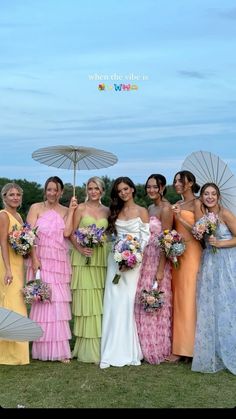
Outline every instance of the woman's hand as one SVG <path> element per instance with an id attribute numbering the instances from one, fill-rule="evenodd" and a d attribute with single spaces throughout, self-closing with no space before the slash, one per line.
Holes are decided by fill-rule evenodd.
<path id="1" fill-rule="evenodd" d="M 87 257 L 91 257 L 93 253 L 93 249 L 91 248 L 86 247 L 79 245 L 77 245 L 77 248 L 80 253 L 84 256 Z"/>
<path id="2" fill-rule="evenodd" d="M 32 267 L 34 274 L 35 275 L 38 269 L 41 269 L 41 264 L 38 258 L 33 258 L 32 263 Z"/>
<path id="3" fill-rule="evenodd" d="M 179 218 L 181 214 L 181 208 L 179 204 L 177 203 L 173 205 L 172 208 L 173 211 L 177 218 Z"/>
<path id="4" fill-rule="evenodd" d="M 210 245 L 216 247 L 216 248 L 220 248 L 221 247 L 220 245 L 220 241 L 217 240 L 215 236 L 211 235 L 210 237 L 209 235 L 209 240 L 208 240 Z"/>
<path id="5" fill-rule="evenodd" d="M 7 270 L 4 277 L 4 281 L 5 285 L 9 285 L 11 284 L 13 280 L 13 276 L 10 270 Z"/>
<path id="6" fill-rule="evenodd" d="M 69 205 L 69 212 L 75 213 L 73 212 L 77 209 L 78 205 L 77 199 L 76 197 L 72 197 Z"/>
<path id="7" fill-rule="evenodd" d="M 156 273 L 156 278 L 157 284 L 160 284 L 163 279 L 164 275 L 164 272 L 162 271 Z"/>

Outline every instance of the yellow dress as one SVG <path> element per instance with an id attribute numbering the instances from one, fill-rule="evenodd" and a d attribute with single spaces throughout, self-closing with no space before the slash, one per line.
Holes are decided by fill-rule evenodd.
<path id="1" fill-rule="evenodd" d="M 0 307 L 4 307 L 19 313 L 27 317 L 27 311 L 21 290 L 24 284 L 24 264 L 23 257 L 15 253 L 9 244 L 9 254 L 10 262 L 13 278 L 13 282 L 9 285 L 4 284 L 5 267 L 0 250 Z M 0 340 L 0 364 L 16 365 L 29 364 L 29 346 L 28 342 L 20 342 Z M 5 210 L 2 210 L 8 215 L 10 223 L 9 224 L 9 233 L 16 223 L 19 228 L 21 225 L 15 217 Z"/>
<path id="2" fill-rule="evenodd" d="M 180 267 L 172 270 L 173 307 L 173 336 L 172 353 L 176 355 L 192 357 L 193 355 L 196 320 L 196 288 L 197 274 L 200 262 L 202 249 L 199 241 L 194 238 L 191 233 L 187 231 L 183 225 L 176 218 L 175 223 L 175 229 L 185 238 L 186 248 L 184 254 L 179 259 L 180 263 Z M 191 211 L 183 210 L 181 212 L 181 217 L 187 222 L 192 225 L 194 224 L 194 215 Z"/>

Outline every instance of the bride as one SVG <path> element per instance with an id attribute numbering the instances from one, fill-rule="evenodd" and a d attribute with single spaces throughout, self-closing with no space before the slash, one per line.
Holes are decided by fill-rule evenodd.
<path id="1" fill-rule="evenodd" d="M 104 299 L 101 350 L 101 357 L 100 368 L 108 368 L 110 365 L 120 367 L 127 365 L 140 365 L 142 357 L 143 358 L 138 338 L 134 313 L 134 303 L 140 268 L 140 265 L 121 273 L 111 251 L 108 258 L 107 274 Z M 118 177 L 114 183 L 111 192 L 111 196 L 110 215 L 108 219 L 109 225 L 108 230 L 111 234 L 115 234 L 118 239 L 122 239 L 124 235 L 129 234 L 138 239 L 143 250 L 149 239 L 149 218 L 147 210 L 134 202 L 134 198 L 136 191 L 135 185 L 129 177 Z M 117 285 L 112 282 L 115 274 L 119 272 L 121 277 Z"/>

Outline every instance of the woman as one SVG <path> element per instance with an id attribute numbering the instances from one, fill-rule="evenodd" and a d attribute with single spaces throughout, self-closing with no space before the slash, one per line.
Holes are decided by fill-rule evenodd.
<path id="1" fill-rule="evenodd" d="M 23 295 L 21 291 L 24 285 L 24 270 L 23 257 L 15 252 L 9 244 L 8 240 L 8 236 L 14 226 L 21 228 L 23 221 L 16 209 L 21 206 L 23 192 L 19 185 L 13 183 L 9 183 L 4 185 L 1 192 L 4 208 L 0 213 L 0 243 L 1 247 L 0 258 L 0 306 L 7 308 L 23 315 L 23 316 L 27 316 L 27 311 L 25 303 L 24 305 Z M 0 341 L 0 364 L 16 365 L 29 364 L 29 347 L 28 342 Z"/>
<path id="2" fill-rule="evenodd" d="M 103 307 L 103 298 L 105 283 L 107 260 L 107 248 L 106 244 L 94 248 L 84 247 L 77 242 L 74 234 L 71 234 L 71 240 L 74 246 L 72 253 L 72 285 L 71 285 L 73 296 L 72 310 L 74 317 L 74 333 L 76 340 L 73 352 L 73 357 L 76 357 L 78 361 L 92 363 L 98 363 L 100 359 L 101 327 Z M 87 181 L 86 188 L 87 196 L 84 203 L 79 204 L 74 216 L 74 230 L 81 228 L 85 228 L 93 224 L 97 227 L 106 229 L 108 224 L 109 209 L 101 203 L 101 199 L 104 194 L 105 186 L 103 181 L 98 177 L 92 177 Z M 86 263 L 88 259 L 89 257 L 89 263 Z"/>
<path id="3" fill-rule="evenodd" d="M 167 229 L 171 230 L 173 222 L 173 214 L 171 206 L 167 200 L 162 197 L 166 191 L 166 179 L 163 175 L 157 174 L 151 174 L 147 180 L 145 186 L 146 192 L 151 200 L 153 200 L 153 204 L 149 206 L 148 210 L 150 217 L 150 227 L 151 237 L 145 249 L 137 289 L 135 303 L 135 315 L 140 343 L 144 359 L 151 364 L 158 364 L 162 362 L 170 355 L 171 351 L 172 321 L 172 302 L 171 279 L 171 270 L 170 263 L 166 261 L 165 255 L 156 244 L 157 237 L 163 230 Z M 141 293 L 142 289 L 151 290 L 156 284 L 159 290 L 164 291 L 164 306 L 153 312 L 145 312 L 140 301 Z"/>
<path id="4" fill-rule="evenodd" d="M 172 276 L 173 306 L 173 332 L 172 355 L 167 361 L 172 362 L 177 362 L 184 356 L 187 363 L 192 358 L 193 354 L 196 319 L 196 286 L 197 274 L 200 262 L 202 249 L 200 243 L 191 235 L 191 228 L 195 221 L 195 214 L 201 205 L 199 200 L 195 195 L 200 189 L 196 182 L 195 176 L 189 171 L 184 170 L 177 173 L 174 177 L 173 185 L 177 193 L 182 195 L 182 199 L 173 206 L 173 210 L 175 215 L 174 220 L 174 227 L 183 237 L 185 241 L 186 247 L 185 251 L 179 259 L 180 263 L 179 269 L 172 269 Z"/>
<path id="5" fill-rule="evenodd" d="M 227 369 L 234 374 L 236 374 L 236 307 L 235 303 L 236 299 L 236 217 L 227 209 L 220 205 L 220 191 L 217 185 L 213 183 L 207 183 L 201 187 L 200 198 L 203 204 L 200 211 L 197 214 L 197 219 L 201 218 L 204 214 L 213 213 L 218 216 L 218 222 L 215 236 L 211 236 L 206 242 L 206 247 L 203 252 L 201 268 L 198 275 L 197 290 L 197 320 L 194 353 L 192 365 L 192 370 L 205 373 L 216 372 L 223 369 Z M 217 250 L 216 254 L 213 253 L 212 246 Z"/>
<path id="6" fill-rule="evenodd" d="M 33 204 L 30 208 L 27 219 L 32 227 L 38 227 L 37 231 L 36 250 L 32 252 L 32 260 L 28 261 L 27 279 L 31 280 L 35 277 L 36 271 L 40 268 L 41 279 L 51 285 L 52 295 L 50 303 L 43 303 L 37 302 L 32 305 L 30 314 L 30 318 L 38 323 L 42 328 L 44 332 L 43 336 L 37 340 L 33 342 L 32 351 L 32 358 L 47 361 L 60 361 L 66 363 L 70 362 L 71 355 L 69 343 L 71 336 L 69 321 L 71 319 L 70 304 L 71 299 L 70 288 L 71 271 L 67 240 L 65 238 L 70 236 L 72 229 L 72 224 L 73 214 L 77 206 L 76 198 L 72 197 L 69 208 L 61 205 L 59 201 L 63 193 L 64 186 L 62 181 L 58 176 L 54 176 L 47 179 L 44 187 L 45 201 Z"/>
<path id="7" fill-rule="evenodd" d="M 102 327 L 101 360 L 100 368 L 106 368 L 110 366 L 139 365 L 142 358 L 142 354 L 139 342 L 135 320 L 134 311 L 134 303 L 136 290 L 140 269 L 140 265 L 126 271 L 120 272 L 121 277 L 117 285 L 112 282 L 118 270 L 112 251 L 108 258 L 108 266 L 104 299 L 104 313 Z M 112 234 L 116 234 L 118 239 L 122 239 L 124 235 L 128 234 L 139 239 L 142 251 L 149 240 L 149 218 L 147 210 L 134 202 L 134 198 L 136 191 L 134 183 L 127 177 L 118 177 L 114 183 L 111 192 L 111 200 L 108 232 Z"/>

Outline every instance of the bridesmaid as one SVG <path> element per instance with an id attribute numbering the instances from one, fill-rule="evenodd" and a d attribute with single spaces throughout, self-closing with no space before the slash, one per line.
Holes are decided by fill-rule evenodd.
<path id="1" fill-rule="evenodd" d="M 33 204 L 30 208 L 27 219 L 33 228 L 38 226 L 36 244 L 36 248 L 32 252 L 32 258 L 28 262 L 27 279 L 32 280 L 35 276 L 36 271 L 40 268 L 41 278 L 44 282 L 50 284 L 52 291 L 52 295 L 51 302 L 44 304 L 39 302 L 33 303 L 30 314 L 30 318 L 38 323 L 44 331 L 43 336 L 37 340 L 33 342 L 32 351 L 32 358 L 47 361 L 60 361 L 64 363 L 69 363 L 71 356 L 69 341 L 71 337 L 69 322 L 71 318 L 70 305 L 71 298 L 69 285 L 71 277 L 71 273 L 68 243 L 65 238 L 70 236 L 72 229 L 72 224 L 73 214 L 77 206 L 76 198 L 72 197 L 69 208 L 61 205 L 59 200 L 63 193 L 64 186 L 62 181 L 58 176 L 54 176 L 47 179 L 44 188 L 46 201 Z"/>
<path id="2" fill-rule="evenodd" d="M 198 213 L 197 220 L 205 214 L 212 212 L 218 215 L 219 219 L 215 236 L 211 236 L 206 242 L 206 247 L 203 252 L 201 268 L 198 275 L 197 290 L 197 319 L 194 355 L 192 365 L 192 370 L 204 373 L 213 373 L 223 369 L 227 369 L 231 372 L 236 375 L 236 307 L 235 303 L 236 299 L 236 217 L 232 212 L 220 205 L 220 191 L 217 185 L 213 183 L 208 183 L 202 186 L 200 196 L 203 204 L 202 211 Z M 216 255 L 211 251 L 213 245 L 217 250 Z"/>
<path id="3" fill-rule="evenodd" d="M 164 361 L 166 357 L 170 355 L 171 351 L 172 323 L 172 302 L 171 279 L 171 270 L 170 263 L 166 261 L 165 255 L 161 252 L 155 241 L 157 235 L 166 229 L 172 230 L 173 218 L 173 214 L 170 203 L 164 197 L 166 190 L 166 178 L 160 174 L 151 174 L 147 180 L 145 186 L 146 193 L 148 194 L 149 198 L 153 200 L 153 204 L 149 206 L 148 210 L 150 217 L 150 231 L 151 235 L 144 252 L 140 275 L 137 287 L 135 306 L 135 315 L 140 343 L 144 359 L 151 364 L 158 364 Z M 156 311 L 150 313 L 144 311 L 143 307 L 140 303 L 141 289 L 150 290 L 156 281 L 159 289 L 164 292 L 164 306 Z"/>
<path id="4" fill-rule="evenodd" d="M 77 243 L 75 236 L 72 233 L 71 240 L 74 246 L 72 253 L 72 282 L 71 286 L 73 295 L 72 310 L 74 317 L 74 334 L 76 338 L 73 355 L 78 361 L 90 363 L 98 363 L 100 359 L 101 326 L 103 309 L 103 298 L 105 283 L 107 260 L 107 245 L 105 244 L 101 247 L 92 248 L 83 247 Z M 107 228 L 108 222 L 109 209 L 101 203 L 101 199 L 104 194 L 105 186 L 103 180 L 96 176 L 91 178 L 87 181 L 86 188 L 87 196 L 85 202 L 79 205 L 74 215 L 74 230 L 94 224 L 98 227 L 102 227 Z M 91 257 L 90 263 L 86 264 L 86 257 Z"/>
<path id="5" fill-rule="evenodd" d="M 182 199 L 173 206 L 173 210 L 175 215 L 174 220 L 174 228 L 185 238 L 186 249 L 183 255 L 179 257 L 180 263 L 180 268 L 172 270 L 173 309 L 173 332 L 172 355 L 166 360 L 170 362 L 178 362 L 181 357 L 185 357 L 187 362 L 193 357 L 193 353 L 196 321 L 196 289 L 197 273 L 199 268 L 202 250 L 201 245 L 198 241 L 194 239 L 191 233 L 191 228 L 195 221 L 195 214 L 199 209 L 201 205 L 200 200 L 194 195 L 199 191 L 200 187 L 196 182 L 195 176 L 189 171 L 184 170 L 176 173 L 173 184 L 175 189 L 178 194 L 182 195 Z"/>
<path id="6" fill-rule="evenodd" d="M 0 244 L 1 248 L 0 255 L 0 306 L 14 311 L 24 316 L 27 316 L 27 311 L 21 290 L 24 285 L 24 271 L 23 256 L 16 254 L 8 242 L 8 236 L 15 224 L 19 229 L 23 223 L 21 216 L 17 211 L 17 208 L 21 205 L 23 192 L 20 186 L 14 183 L 9 183 L 4 185 L 1 191 L 1 195 L 4 205 L 4 209 L 0 213 Z M 0 341 L 0 364 L 15 365 L 29 364 L 29 342 Z"/>

